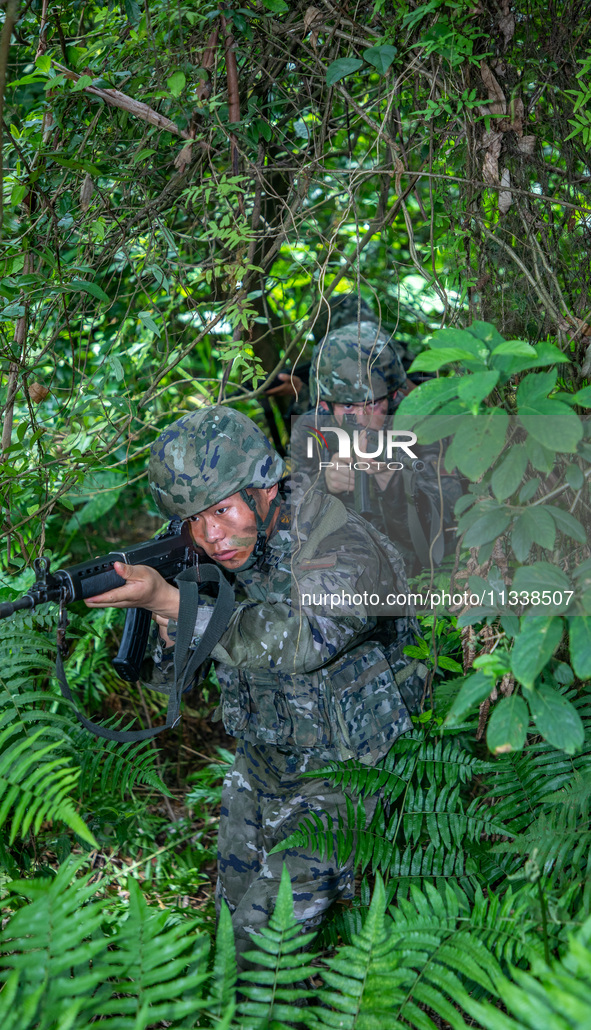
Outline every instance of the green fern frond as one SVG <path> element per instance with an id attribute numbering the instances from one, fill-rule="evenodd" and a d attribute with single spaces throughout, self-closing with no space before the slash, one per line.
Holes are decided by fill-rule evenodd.
<path id="1" fill-rule="evenodd" d="M 194 934 L 199 921 L 190 918 L 167 928 L 168 913 L 148 907 L 136 880 L 128 877 L 129 917 L 123 924 L 108 954 L 112 978 L 116 979 L 111 996 L 95 1005 L 93 1014 L 102 1017 L 99 1024 L 107 1030 L 142 1030 L 163 1020 L 174 1025 L 206 1007 L 202 989 L 208 978 L 207 965 L 209 938 L 204 934 Z"/>
<path id="2" fill-rule="evenodd" d="M 93 900 L 98 885 L 89 883 L 89 876 L 76 879 L 81 863 L 70 861 L 61 866 L 54 879 L 18 881 L 9 885 L 10 890 L 27 898 L 30 903 L 18 910 L 0 934 L 0 953 L 4 961 L 0 977 L 8 982 L 0 995 L 0 1016 L 19 1015 L 18 1030 L 32 1025 L 40 1030 L 86 1030 L 91 1020 L 98 1016 L 100 1025 L 108 1030 L 145 1030 L 163 1020 L 172 1027 L 193 1026 L 195 1017 L 206 1008 L 202 988 L 207 979 L 208 936 L 196 933 L 199 920 L 188 917 L 172 927 L 167 926 L 168 913 L 148 908 L 136 880 L 128 879 L 129 915 L 111 937 L 101 932 L 107 902 Z"/>
<path id="3" fill-rule="evenodd" d="M 370 825 L 366 828 L 366 817 L 362 799 L 356 806 L 346 797 L 346 813 L 339 812 L 336 824 L 329 813 L 310 813 L 287 838 L 274 848 L 273 853 L 293 847 L 303 847 L 319 854 L 324 859 L 335 853 L 337 864 L 343 865 L 355 851 L 355 865 L 399 877 L 463 876 L 477 871 L 466 844 L 479 841 L 485 835 L 508 834 L 508 828 L 496 819 L 495 810 L 483 807 L 476 798 L 463 810 L 459 789 L 444 785 L 438 791 L 435 784 L 427 790 L 410 785 L 406 797 L 406 809 L 401 813 L 395 811 L 388 820 L 384 807 L 379 803 Z"/>
<path id="4" fill-rule="evenodd" d="M 18 1014 L 25 1028 L 30 1025 L 48 1027 L 59 1025 L 67 1010 L 75 1015 L 86 1012 L 91 1015 L 92 993 L 111 970 L 103 965 L 110 941 L 99 932 L 104 916 L 105 902 L 90 901 L 97 889 L 95 885 L 89 885 L 89 876 L 79 879 L 75 878 L 81 863 L 70 861 L 62 866 L 53 880 L 47 878 L 15 881 L 7 886 L 10 891 L 27 899 L 29 903 L 15 912 L 0 936 L 0 952 L 2 959 L 0 978 L 9 981 L 0 995 L 0 1014 L 3 1028 L 12 1015 Z"/>
<path id="5" fill-rule="evenodd" d="M 0 734 L 0 828 L 10 820 L 9 843 L 13 843 L 17 836 L 24 837 L 30 828 L 36 835 L 44 821 L 60 820 L 90 845 L 97 846 L 94 837 L 75 809 L 71 796 L 79 776 L 79 771 L 72 768 L 68 758 L 61 756 L 50 758 L 60 747 L 54 740 L 47 743 L 43 741 L 43 729 L 30 736 L 20 737 L 19 727 L 7 726 Z M 17 734 L 17 740 L 10 740 Z"/>
<path id="6" fill-rule="evenodd" d="M 323 769 L 303 774 L 310 778 L 325 778 L 335 785 L 366 797 L 379 792 L 386 802 L 393 803 L 404 791 L 407 784 L 413 779 L 420 783 L 425 779 L 434 786 L 462 784 L 468 783 L 474 776 L 490 772 L 494 766 L 475 757 L 454 739 L 427 739 L 417 730 L 396 741 L 388 753 L 373 769 L 358 762 L 331 762 Z"/>
<path id="7" fill-rule="evenodd" d="M 238 1005 L 241 1030 L 260 1030 L 264 1026 L 273 1027 L 273 1030 L 290 1030 L 284 1021 L 302 1021 L 302 1005 L 313 993 L 298 986 L 299 982 L 318 971 L 309 964 L 314 956 L 302 949 L 307 947 L 315 937 L 316 933 L 302 933 L 302 925 L 295 920 L 291 884 L 288 869 L 284 866 L 279 890 L 274 912 L 267 927 L 262 929 L 253 940 L 258 950 L 246 952 L 244 957 L 263 968 L 242 973 L 239 978 L 239 989 L 246 999 Z"/>
<path id="8" fill-rule="evenodd" d="M 79 788 L 80 796 L 84 797 L 99 793 L 112 795 L 116 793 L 122 796 L 133 792 L 134 787 L 141 784 L 146 785 L 170 797 L 171 793 L 161 779 L 155 767 L 156 752 L 151 741 L 143 741 L 136 743 L 120 743 L 100 738 L 96 738 L 87 732 L 79 730 L 72 735 L 77 761 L 80 767 L 80 779 Z"/>
<path id="9" fill-rule="evenodd" d="M 385 924 L 386 899 L 383 882 L 378 876 L 370 907 L 361 932 L 355 935 L 352 944 L 341 948 L 335 956 L 326 960 L 327 968 L 320 973 L 326 985 L 318 994 L 318 999 L 325 1007 L 315 1006 L 305 1011 L 306 1023 L 309 1027 L 321 1030 L 338 1027 L 348 1030 L 365 1027 L 394 1027 L 392 1020 L 393 1007 L 402 997 L 396 982 L 396 976 L 387 976 L 384 964 L 391 947 Z"/>
<path id="10" fill-rule="evenodd" d="M 583 775 L 590 767 L 589 755 L 585 753 L 570 757 L 544 743 L 537 743 L 525 748 L 522 752 L 501 756 L 493 765 L 494 771 L 485 777 L 487 798 L 493 801 L 498 819 L 511 826 L 512 832 L 516 833 L 523 829 L 536 818 L 540 805 L 550 796 L 568 785 L 578 769 Z"/>
<path id="11" fill-rule="evenodd" d="M 216 946 L 213 970 L 211 993 L 207 1000 L 207 1007 L 216 1020 L 222 1018 L 226 1013 L 230 1013 L 232 1018 L 235 1009 L 235 991 L 237 976 L 237 968 L 234 936 L 231 916 L 227 905 L 223 904 L 220 913 L 216 935 Z"/>

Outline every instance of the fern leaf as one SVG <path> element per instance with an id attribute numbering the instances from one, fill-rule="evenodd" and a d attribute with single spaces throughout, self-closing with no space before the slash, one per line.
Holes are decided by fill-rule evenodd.
<path id="1" fill-rule="evenodd" d="M 221 909 L 216 936 L 216 947 L 213 971 L 212 993 L 208 999 L 208 1008 L 216 1018 L 221 1018 L 223 1014 L 235 1010 L 235 989 L 237 977 L 237 968 L 234 936 L 231 917 L 228 907 L 224 902 Z"/>
<path id="2" fill-rule="evenodd" d="M 206 1003 L 201 989 L 208 978 L 206 966 L 210 940 L 203 934 L 195 935 L 197 921 L 188 919 L 167 929 L 167 913 L 148 908 L 136 880 L 130 877 L 128 881 L 129 896 L 129 917 L 122 926 L 116 940 L 116 948 L 109 951 L 109 959 L 112 965 L 111 975 L 116 981 L 114 996 L 96 1005 L 94 1013 L 102 1018 L 101 1025 L 107 1030 L 134 1030 L 152 1025 L 160 1020 L 178 1021 L 192 1015 L 205 1008 Z"/>
<path id="3" fill-rule="evenodd" d="M 120 743 L 100 738 L 94 738 L 86 732 L 77 732 L 73 736 L 77 760 L 80 765 L 80 779 L 79 790 L 82 797 L 92 796 L 98 792 L 112 796 L 115 792 L 122 796 L 133 793 L 135 786 L 142 784 L 148 786 L 169 797 L 172 795 L 158 774 L 155 764 L 157 752 L 150 740 L 136 743 Z"/>
<path id="4" fill-rule="evenodd" d="M 0 827 L 5 825 L 12 810 L 9 839 L 12 844 L 18 835 L 24 836 L 30 827 L 37 833 L 42 823 L 46 821 L 60 820 L 84 840 L 96 847 L 94 836 L 78 814 L 69 795 L 78 778 L 79 772 L 71 767 L 68 758 L 59 757 L 49 761 L 47 757 L 60 747 L 54 740 L 38 749 L 44 730 L 11 742 L 19 727 L 7 726 L 0 734 Z"/>
<path id="5" fill-rule="evenodd" d="M 242 973 L 239 978 L 240 990 L 246 1000 L 239 1003 L 238 1008 L 241 1030 L 259 1030 L 263 1026 L 271 1026 L 276 1030 L 289 1030 L 284 1021 L 300 1021 L 302 1014 L 301 1006 L 313 993 L 298 986 L 301 981 L 317 971 L 309 962 L 314 956 L 302 950 L 308 946 L 315 937 L 316 933 L 302 933 L 302 925 L 295 920 L 291 883 L 287 867 L 284 866 L 275 908 L 268 927 L 261 929 L 260 933 L 252 938 L 258 949 L 244 953 L 247 959 L 263 967 L 255 970 Z"/>

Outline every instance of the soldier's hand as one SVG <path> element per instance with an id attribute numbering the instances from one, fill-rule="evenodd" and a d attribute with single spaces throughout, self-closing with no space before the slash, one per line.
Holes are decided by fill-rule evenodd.
<path id="1" fill-rule="evenodd" d="M 301 392 L 303 385 L 301 378 L 294 374 L 286 373 L 280 373 L 277 377 L 282 383 L 265 391 L 266 396 L 284 396 L 291 397 L 296 396 Z"/>
<path id="2" fill-rule="evenodd" d="M 349 463 L 339 460 L 339 454 L 334 454 L 331 459 L 332 467 L 325 468 L 325 476 L 327 487 L 330 493 L 334 494 L 338 494 L 346 492 L 353 492 L 355 487 L 354 479 L 355 473 L 347 467 Z M 337 465 L 342 466 L 337 469 Z"/>
<path id="3" fill-rule="evenodd" d="M 159 615 L 154 615 L 153 618 L 158 625 L 159 629 L 159 635 L 167 648 L 175 645 L 175 641 L 168 636 L 168 619 Z"/>
<path id="4" fill-rule="evenodd" d="M 168 583 L 156 570 L 144 565 L 129 565 L 119 562 L 114 562 L 114 569 L 126 582 L 121 586 L 85 600 L 86 605 L 91 608 L 111 607 L 120 608 L 136 607 L 145 609 L 165 619 L 178 619 L 179 599 L 179 590 L 173 585 Z"/>

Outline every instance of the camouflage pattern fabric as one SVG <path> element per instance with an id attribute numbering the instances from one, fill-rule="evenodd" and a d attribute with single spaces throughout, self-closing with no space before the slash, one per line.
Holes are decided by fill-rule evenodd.
<path id="1" fill-rule="evenodd" d="M 403 656 L 402 648 L 420 634 L 413 614 L 379 619 L 360 602 L 351 600 L 335 613 L 299 603 L 304 592 L 375 591 L 392 582 L 402 594 L 408 587 L 400 554 L 336 498 L 313 491 L 304 477 L 292 492 L 287 484 L 277 519 L 262 559 L 236 575 L 237 602 L 228 628 L 212 652 L 221 688 L 219 714 L 228 732 L 240 739 L 237 763 L 226 784 L 220 824 L 219 895 L 229 902 L 240 948 L 245 948 L 249 930 L 265 924 L 275 894 L 283 858 L 268 855 L 271 846 L 293 828 L 305 812 L 344 807 L 342 792 L 299 779 L 304 768 L 318 768 L 328 760 L 357 758 L 370 765 L 386 753 L 397 736 L 411 728 L 410 712 L 420 704 L 427 669 Z M 183 518 L 249 484 L 267 486 L 281 474 L 283 464 L 251 421 L 226 409 L 212 408 L 179 420 L 153 446 L 150 481 L 160 509 Z M 315 925 L 331 902 L 350 888 L 351 867 L 339 867 L 333 858 L 325 864 L 302 849 L 287 858 L 296 890 L 296 910 L 305 925 Z M 155 683 L 163 687 L 173 673 L 171 649 L 157 648 Z M 207 622 L 208 599 L 201 598 L 197 627 Z M 167 630 L 174 639 L 175 624 L 171 622 Z"/>
<path id="2" fill-rule="evenodd" d="M 316 404 L 317 400 L 331 401 L 338 404 L 372 402 L 382 397 L 391 396 L 407 384 L 407 376 L 396 350 L 390 346 L 386 335 L 372 322 L 354 322 L 331 331 L 313 350 L 310 377 L 310 392 L 312 404 Z"/>
<path id="3" fill-rule="evenodd" d="M 230 734 L 252 742 L 286 747 L 319 749 L 327 759 L 357 758 L 370 764 L 389 749 L 393 740 L 412 727 L 408 707 L 415 711 L 422 697 L 425 670 L 414 668 L 406 656 L 398 666 L 402 645 L 413 643 L 420 632 L 414 615 L 379 619 L 360 604 L 343 606 L 333 613 L 297 604 L 297 596 L 359 591 L 408 592 L 402 557 L 384 540 L 382 549 L 371 540 L 370 528 L 336 499 L 315 493 L 297 508 L 297 544 L 292 531 L 289 500 L 284 501 L 262 566 L 237 575 L 236 585 L 247 597 L 239 603 L 229 626 L 212 652 L 223 694 L 218 714 Z M 313 533 L 313 555 L 305 549 Z M 386 649 L 400 647 L 396 658 Z"/>
<path id="4" fill-rule="evenodd" d="M 444 466 L 445 442 L 443 440 L 441 458 L 439 442 L 428 445 L 414 445 L 413 450 L 425 466 L 421 471 L 413 471 L 411 461 L 401 453 L 393 456 L 406 465 L 405 472 L 395 471 L 385 490 L 381 491 L 369 476 L 370 498 L 373 524 L 396 545 L 404 559 L 407 575 L 415 575 L 426 566 L 424 556 L 416 553 L 409 523 L 411 518 L 418 519 L 428 540 L 439 532 L 443 499 L 443 513 L 444 555 L 452 552 L 456 545 L 454 506 L 463 492 L 462 482 L 457 475 L 447 473 Z M 325 446 L 315 447 L 312 458 L 308 457 L 307 449 L 310 432 L 324 426 L 336 426 L 337 422 L 331 412 L 323 409 L 316 409 L 299 416 L 292 426 L 289 462 L 292 474 L 306 474 L 319 491 L 328 492 L 325 469 L 319 469 L 319 463 L 332 460 L 333 456 Z M 337 495 L 348 509 L 355 508 L 355 495 L 353 491 Z"/>
<path id="5" fill-rule="evenodd" d="M 292 881 L 295 914 L 305 932 L 316 929 L 334 901 L 353 897 L 353 865 L 351 860 L 339 865 L 334 854 L 322 859 L 301 847 L 271 855 L 272 848 L 295 830 L 311 812 L 327 811 L 336 823 L 339 812 L 344 813 L 346 802 L 343 791 L 322 779 L 302 779 L 302 773 L 323 767 L 324 760 L 308 751 L 290 752 L 243 742 L 238 745 L 235 763 L 224 779 L 218 847 L 218 880 L 216 894 L 217 912 L 224 901 L 228 904 L 234 927 L 239 968 L 245 968 L 244 952 L 252 948 L 251 936 L 267 924 L 278 893 L 283 865 L 287 866 Z M 365 801 L 366 818 L 369 822 L 379 800 L 374 796 Z"/>
<path id="6" fill-rule="evenodd" d="M 184 416 L 169 427 L 160 435 L 151 448 L 149 468 L 149 484 L 156 505 L 165 517 L 185 519 L 247 487 L 264 488 L 277 482 L 285 475 L 285 465 L 264 434 L 248 417 L 228 407 L 216 405 L 203 408 Z"/>

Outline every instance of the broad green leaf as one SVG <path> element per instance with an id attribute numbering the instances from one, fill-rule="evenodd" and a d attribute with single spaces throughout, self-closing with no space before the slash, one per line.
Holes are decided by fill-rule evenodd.
<path id="1" fill-rule="evenodd" d="M 585 615 L 579 615 L 568 618 L 571 664 L 576 675 L 583 680 L 591 678 L 591 616 Z"/>
<path id="2" fill-rule="evenodd" d="M 552 746 L 572 755 L 581 748 L 584 742 L 585 733 L 583 724 L 577 711 L 571 703 L 559 693 L 546 685 L 542 685 L 528 694 L 528 701 L 532 717 L 538 731 Z"/>
<path id="3" fill-rule="evenodd" d="M 273 13 L 279 14 L 289 12 L 289 5 L 283 0 L 262 0 L 264 6 Z"/>
<path id="4" fill-rule="evenodd" d="M 422 371 L 430 372 L 435 371 L 447 364 L 464 361 L 473 361 L 475 356 L 465 349 L 451 348 L 442 348 L 435 350 L 430 350 L 423 352 L 416 357 L 410 367 L 409 372 Z"/>
<path id="5" fill-rule="evenodd" d="M 516 637 L 519 631 L 519 619 L 517 616 L 505 615 L 500 619 L 502 628 L 507 635 L 511 637 Z"/>
<path id="6" fill-rule="evenodd" d="M 511 496 L 521 484 L 528 462 L 527 453 L 523 447 L 513 445 L 500 465 L 494 470 L 491 481 L 493 493 L 498 501 L 502 501 Z"/>
<path id="7" fill-rule="evenodd" d="M 466 532 L 463 541 L 465 547 L 478 547 L 495 540 L 503 534 L 507 528 L 512 518 L 511 512 L 499 507 L 498 509 L 488 512 L 476 520 Z"/>
<path id="8" fill-rule="evenodd" d="M 522 616 L 520 634 L 516 637 L 513 650 L 511 654 L 511 668 L 514 676 L 528 691 L 532 689 L 536 678 L 546 665 L 552 656 L 562 637 L 563 629 L 563 622 L 561 618 L 554 616 L 547 617 L 532 615 Z"/>
<path id="9" fill-rule="evenodd" d="M 529 720 L 528 706 L 519 694 L 514 693 L 509 697 L 504 697 L 494 708 L 487 729 L 486 739 L 489 749 L 495 754 L 509 753 L 521 750 L 525 742 Z"/>
<path id="10" fill-rule="evenodd" d="M 12 188 L 10 201 L 13 206 L 18 206 L 28 194 L 30 190 L 30 184 L 17 182 Z"/>
<path id="11" fill-rule="evenodd" d="M 327 86 L 331 86 L 343 78 L 359 70 L 363 66 L 363 61 L 355 58 L 343 58 L 332 62 L 327 68 L 326 75 Z"/>
<path id="12" fill-rule="evenodd" d="M 486 344 L 488 351 L 491 351 L 497 346 L 504 342 L 503 338 L 493 324 L 479 320 L 475 320 L 466 331 L 472 336 Z"/>
<path id="13" fill-rule="evenodd" d="M 445 719 L 445 726 L 451 726 L 458 725 L 469 711 L 482 702 L 491 693 L 492 687 L 491 679 L 478 672 L 464 680 L 456 697 Z"/>
<path id="14" fill-rule="evenodd" d="M 155 333 L 155 334 L 159 339 L 161 336 L 161 332 L 158 326 L 154 320 L 149 313 L 150 312 L 141 311 L 137 314 L 139 318 L 146 328 Z"/>
<path id="15" fill-rule="evenodd" d="M 480 402 L 491 393 L 498 381 L 500 373 L 494 370 L 492 371 L 480 372 L 461 378 L 458 388 L 458 395 L 460 399 L 469 405 L 477 407 Z"/>
<path id="16" fill-rule="evenodd" d="M 167 86 L 171 93 L 175 97 L 179 97 L 185 87 L 186 82 L 186 78 L 183 72 L 179 71 L 175 71 L 167 80 Z"/>
<path id="17" fill-rule="evenodd" d="M 509 341 L 504 341 L 496 346 L 491 353 L 493 355 L 536 356 L 536 351 L 532 346 L 524 341 L 518 340 L 513 340 Z"/>
<path id="18" fill-rule="evenodd" d="M 522 562 L 526 560 L 532 545 L 535 543 L 546 549 L 552 549 L 555 543 L 556 529 L 554 521 L 550 513 L 541 506 L 532 506 L 524 511 L 517 519 L 513 527 L 511 535 L 511 545 L 518 561 Z"/>
<path id="19" fill-rule="evenodd" d="M 93 78 L 86 74 L 81 75 L 79 79 L 72 83 L 71 88 L 72 92 L 82 91 L 93 83 Z"/>
<path id="20" fill-rule="evenodd" d="M 578 465 L 572 464 L 565 470 L 565 477 L 566 481 L 573 490 L 577 491 L 584 485 L 584 476 L 582 471 Z"/>
<path id="21" fill-rule="evenodd" d="M 51 65 L 51 56 L 46 54 L 47 55 L 42 55 L 36 58 L 35 62 L 37 70 L 42 74 L 46 74 L 50 71 Z"/>
<path id="22" fill-rule="evenodd" d="M 412 429 L 419 422 L 424 420 L 435 411 L 456 396 L 459 384 L 461 381 L 460 377 L 449 377 L 429 380 L 419 385 L 404 398 L 396 410 L 394 422 L 394 428 Z"/>
<path id="23" fill-rule="evenodd" d="M 569 685 L 573 683 L 574 677 L 571 666 L 564 662 L 559 662 L 554 669 L 553 672 L 554 679 L 559 683 L 563 685 Z"/>
<path id="24" fill-rule="evenodd" d="M 119 358 L 114 355 L 110 355 L 108 359 L 109 364 L 113 370 L 115 377 L 118 382 L 122 381 L 124 377 L 124 371 L 123 366 Z"/>
<path id="25" fill-rule="evenodd" d="M 102 301 L 109 301 L 108 295 L 96 283 L 86 280 L 74 279 L 65 285 L 65 289 L 71 292 L 77 292 L 81 290 Z"/>
<path id="26" fill-rule="evenodd" d="M 545 341 L 535 346 L 536 357 L 522 357 L 499 354 L 490 358 L 490 363 L 496 368 L 501 369 L 505 378 L 527 370 L 565 362 L 571 360 L 557 348 Z"/>
<path id="27" fill-rule="evenodd" d="M 555 450 L 544 446 L 532 437 L 528 436 L 525 442 L 525 449 L 529 460 L 534 468 L 539 472 L 549 473 L 553 470 L 556 459 Z"/>
<path id="28" fill-rule="evenodd" d="M 451 348 L 466 351 L 481 365 L 485 365 L 489 356 L 489 350 L 487 344 L 477 336 L 473 335 L 471 331 L 455 328 L 446 328 L 435 331 L 429 344 L 432 349 L 438 350 Z"/>
<path id="29" fill-rule="evenodd" d="M 453 456 L 459 470 L 471 480 L 476 481 L 491 468 L 504 445 L 509 420 L 507 412 L 502 409 L 492 408 L 480 413 L 475 417 L 469 416 L 455 434 L 454 441 Z"/>
<path id="30" fill-rule="evenodd" d="M 124 0 L 125 13 L 129 21 L 132 26 L 137 26 L 141 18 L 142 10 L 137 0 Z"/>
<path id="31" fill-rule="evenodd" d="M 545 399 L 555 386 L 557 378 L 557 369 L 553 369 L 549 372 L 545 373 L 537 373 L 526 376 L 519 385 L 517 392 L 517 404 L 519 409 L 523 405 L 529 404 L 538 399 Z"/>
<path id="32" fill-rule="evenodd" d="M 572 400 L 582 407 L 591 407 L 591 385 L 590 385 L 578 391 L 572 396 Z"/>
<path id="33" fill-rule="evenodd" d="M 44 155 L 60 165 L 74 171 L 83 171 L 96 176 L 100 175 L 100 169 L 94 164 L 90 162 L 66 157 L 58 152 L 48 152 Z"/>
<path id="34" fill-rule="evenodd" d="M 372 47 L 363 51 L 363 57 L 367 62 L 375 67 L 380 74 L 385 74 L 392 64 L 397 53 L 397 48 L 389 44 L 383 44 L 383 45 Z"/>
<path id="35" fill-rule="evenodd" d="M 462 673 L 463 669 L 462 665 L 448 656 L 440 656 L 437 660 L 438 667 L 450 671 Z"/>
<path id="36" fill-rule="evenodd" d="M 522 567 L 516 570 L 513 580 L 512 588 L 518 592 L 538 590 L 566 591 L 570 589 L 569 580 L 563 571 L 549 562 L 540 561 L 527 566 Z"/>
<path id="37" fill-rule="evenodd" d="M 519 419 L 528 433 L 544 446 L 559 452 L 575 452 L 578 444 L 583 436 L 583 427 L 580 420 L 574 411 L 560 401 L 540 398 L 534 400 L 519 407 Z"/>
<path id="38" fill-rule="evenodd" d="M 552 390 L 556 382 L 557 370 L 553 369 L 549 372 L 529 375 L 520 383 L 517 393 L 517 403 L 520 420 L 530 435 L 545 447 L 558 452 L 574 452 L 583 435 L 582 424 L 575 412 L 559 400 L 547 398 L 547 394 Z"/>
<path id="39" fill-rule="evenodd" d="M 25 306 L 17 302 L 9 305 L 0 311 L 0 319 L 7 319 L 11 320 L 22 317 L 25 313 Z"/>
<path id="40" fill-rule="evenodd" d="M 119 490 L 104 490 L 98 493 L 72 516 L 69 520 L 66 526 L 66 531 L 70 533 L 75 532 L 82 526 L 90 524 L 99 525 L 103 516 L 117 504 L 121 492 L 120 488 Z M 60 500 L 64 503 L 64 497 Z"/>
<path id="41" fill-rule="evenodd" d="M 460 406 L 460 402 L 452 401 L 439 413 L 434 414 L 423 423 L 415 426 L 419 444 L 429 444 L 457 432 L 468 419 L 473 420 L 473 416 Z M 448 465 L 448 457 L 451 447 L 446 454 L 446 468 L 450 471 L 455 465 Z"/>

